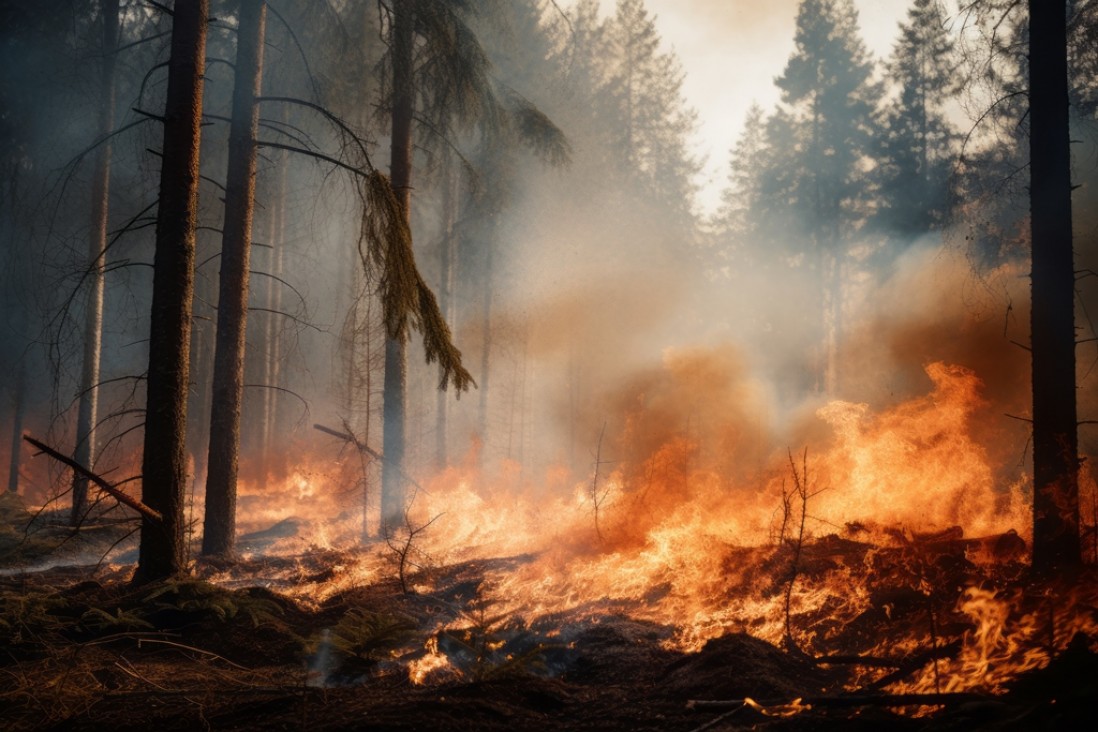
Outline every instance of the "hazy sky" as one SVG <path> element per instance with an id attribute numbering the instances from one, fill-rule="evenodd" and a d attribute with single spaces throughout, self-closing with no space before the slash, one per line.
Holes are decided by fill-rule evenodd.
<path id="1" fill-rule="evenodd" d="M 754 100 L 769 110 L 779 97 L 772 80 L 781 73 L 792 51 L 798 0 L 645 0 L 649 12 L 657 17 L 657 27 L 667 49 L 673 49 L 680 59 L 687 74 L 683 90 L 688 101 L 698 112 L 698 151 L 709 159 L 702 179 L 701 206 L 707 211 L 714 208 L 727 176 L 728 153 L 738 137 L 747 110 Z M 859 12 L 863 39 L 876 58 L 887 56 L 897 34 L 898 22 L 905 17 L 912 0 L 854 0 Z M 612 12 L 614 0 L 601 0 L 604 12 Z"/>

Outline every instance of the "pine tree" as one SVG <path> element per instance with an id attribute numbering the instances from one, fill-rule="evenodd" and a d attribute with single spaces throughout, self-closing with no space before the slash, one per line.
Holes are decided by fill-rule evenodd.
<path id="1" fill-rule="evenodd" d="M 1070 145 L 1066 15 L 1065 1 L 1030 0 L 1030 61 L 1029 70 L 1032 266 L 1032 294 L 1031 317 L 1034 471 L 1033 519 L 1033 567 L 1041 573 L 1080 566 L 1079 506 L 1074 307 L 1075 303 L 1075 273 L 1072 242 L 1071 157 Z"/>
<path id="2" fill-rule="evenodd" d="M 155 581 L 185 571 L 184 504 L 186 473 L 185 449 L 191 315 L 193 289 L 205 42 L 209 11 L 208 0 L 179 0 L 174 7 L 164 126 L 164 137 L 156 241 L 142 477 L 142 502 L 162 515 L 162 521 L 143 520 L 135 582 Z"/>
<path id="3" fill-rule="evenodd" d="M 797 154 L 791 157 L 789 187 L 785 192 L 791 204 L 788 214 L 799 218 L 810 240 L 810 266 L 815 266 L 820 284 L 824 343 L 819 368 L 824 393 L 834 393 L 837 377 L 836 349 L 841 326 L 841 295 L 845 251 L 843 245 L 864 223 L 870 192 L 864 165 L 872 151 L 875 110 L 880 93 L 872 79 L 873 63 L 859 35 L 857 13 L 851 0 L 803 0 L 798 10 L 794 52 L 781 76 L 776 81 L 792 122 L 792 136 Z"/>
<path id="4" fill-rule="evenodd" d="M 644 192 L 680 223 L 692 222 L 693 197 L 696 187 L 692 179 L 701 166 L 689 153 L 687 140 L 694 128 L 697 115 L 686 106 L 682 92 L 683 72 L 676 56 L 660 52 L 660 35 L 642 0 L 618 0 L 615 13 L 606 22 L 603 38 L 608 75 L 600 96 L 605 100 L 604 115 L 608 149 L 613 151 L 622 180 L 640 181 Z"/>
<path id="5" fill-rule="evenodd" d="M 761 233 L 763 228 L 761 213 L 764 206 L 764 189 L 770 150 L 768 145 L 766 122 L 762 107 L 753 102 L 746 115 L 742 132 L 731 153 L 728 184 L 722 193 L 720 206 L 712 223 L 713 231 L 717 241 L 714 265 L 720 268 L 752 268 L 751 245 Z"/>
<path id="6" fill-rule="evenodd" d="M 222 245 L 216 345 L 214 361 L 206 502 L 202 554 L 230 557 L 235 553 L 236 501 L 240 440 L 240 420 L 243 395 L 245 338 L 248 310 L 249 268 L 255 188 L 258 111 L 255 101 L 261 86 L 266 13 L 265 0 L 239 0 L 237 46 Z"/>
<path id="7" fill-rule="evenodd" d="M 101 3 L 102 45 L 98 131 L 103 141 L 97 152 L 92 191 L 91 236 L 89 240 L 88 287 L 85 316 L 84 343 L 80 398 L 74 459 L 80 464 L 92 468 L 96 456 L 97 438 L 95 433 L 98 411 L 104 296 L 104 275 L 107 240 L 112 144 L 109 137 L 114 125 L 115 87 L 115 56 L 118 43 L 119 19 L 119 0 L 105 0 Z M 83 475 L 74 475 L 70 524 L 77 525 L 82 521 L 87 510 L 88 481 Z"/>
<path id="8" fill-rule="evenodd" d="M 953 173 L 958 135 L 946 119 L 943 108 L 959 90 L 953 42 L 938 0 L 915 0 L 906 20 L 900 27 L 900 35 L 886 68 L 888 79 L 897 92 L 882 114 L 880 148 L 877 157 L 879 165 L 879 208 L 875 217 L 879 226 L 904 237 L 912 237 L 941 228 L 947 218 L 951 204 L 950 179 Z"/>

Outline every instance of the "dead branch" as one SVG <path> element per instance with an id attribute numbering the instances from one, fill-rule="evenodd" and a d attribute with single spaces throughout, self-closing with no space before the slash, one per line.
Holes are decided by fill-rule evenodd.
<path id="1" fill-rule="evenodd" d="M 887 668 L 900 669 L 897 673 L 907 675 L 917 670 L 936 658 L 943 658 L 952 656 L 961 650 L 961 642 L 956 642 L 937 647 L 909 658 L 891 658 L 878 656 L 848 655 L 839 654 L 814 657 L 812 661 L 817 664 L 826 665 L 853 665 L 871 668 Z M 880 688 L 875 685 L 867 688 Z"/>
<path id="2" fill-rule="evenodd" d="M 136 637 L 138 649 L 143 644 L 159 644 L 197 653 L 213 659 L 222 661 L 233 667 L 243 671 L 250 672 L 253 670 L 232 661 L 218 654 L 197 647 L 168 640 L 158 638 Z"/>
<path id="3" fill-rule="evenodd" d="M 601 449 L 605 431 L 606 424 L 604 421 L 597 443 L 594 462 L 594 468 L 591 488 L 590 493 L 593 509 L 594 524 L 597 537 L 601 543 L 604 539 L 600 525 L 600 509 L 609 492 L 609 488 L 600 495 L 598 491 L 599 468 L 604 463 L 601 460 Z"/>
<path id="4" fill-rule="evenodd" d="M 343 440 L 353 445 L 359 451 L 369 455 L 382 462 L 387 464 L 392 465 L 398 469 L 404 479 L 410 483 L 420 492 L 427 493 L 418 482 L 413 479 L 400 465 L 395 465 L 386 459 L 383 455 L 359 440 L 352 434 L 335 430 L 319 424 L 314 424 L 313 427 L 320 431 Z"/>
<path id="5" fill-rule="evenodd" d="M 805 525 L 807 516 L 807 503 L 810 496 L 808 490 L 807 457 L 807 446 L 802 457 L 802 466 L 799 474 L 791 451 L 787 452 L 792 471 L 794 487 L 790 493 L 783 496 L 786 517 L 783 521 L 783 532 L 788 519 L 794 497 L 800 501 L 800 517 L 798 533 L 794 542 L 794 553 L 790 563 L 789 577 L 784 600 L 785 643 L 788 649 L 799 651 L 791 631 L 791 603 L 794 586 L 800 570 L 800 562 L 804 544 Z"/>
<path id="6" fill-rule="evenodd" d="M 90 480 L 121 503 L 137 511 L 141 516 L 147 520 L 159 523 L 163 521 L 162 515 L 139 500 L 121 491 L 101 477 L 67 456 L 60 453 L 34 438 L 25 435 L 23 439 L 42 452 L 59 461 Z"/>
<path id="7" fill-rule="evenodd" d="M 692 730 L 691 732 L 703 732 L 716 726 L 727 719 L 733 716 L 742 710 L 745 706 L 733 707 L 730 711 L 727 711 L 706 723 Z"/>
<path id="8" fill-rule="evenodd" d="M 961 641 L 956 641 L 945 645 L 935 647 L 906 661 L 895 671 L 882 677 L 864 688 L 868 691 L 876 691 L 905 678 L 918 671 L 931 662 L 935 662 L 939 659 L 952 657 L 958 653 L 962 647 Z"/>
<path id="9" fill-rule="evenodd" d="M 313 427 L 317 430 L 343 440 L 352 444 L 360 451 L 370 455 L 376 459 L 380 460 L 384 460 L 382 454 L 371 448 L 367 445 L 361 442 L 352 434 L 341 432 L 327 427 L 320 424 L 314 424 Z"/>
<path id="10" fill-rule="evenodd" d="M 386 532 L 385 541 L 387 545 L 397 559 L 398 577 L 403 594 L 409 594 L 407 579 L 409 564 L 421 570 L 422 567 L 414 564 L 411 560 L 411 552 L 417 551 L 429 559 L 423 551 L 414 546 L 417 537 L 428 528 L 444 514 L 439 514 L 425 523 L 418 526 L 414 525 L 406 508 L 404 515 L 404 526 L 406 534 L 402 542 L 391 532 Z"/>
<path id="11" fill-rule="evenodd" d="M 872 668 L 897 668 L 905 665 L 905 660 L 874 656 L 832 654 L 812 658 L 816 664 L 827 665 L 851 665 Z"/>
<path id="12" fill-rule="evenodd" d="M 805 697 L 796 701 L 800 706 L 824 708 L 879 707 L 924 706 L 942 706 L 967 704 L 975 702 L 985 702 L 993 698 L 986 695 L 959 692 L 942 694 L 926 693 L 918 693 L 883 695 L 864 695 Z M 722 711 L 741 708 L 752 703 L 757 704 L 762 707 L 787 706 L 794 702 L 789 700 L 773 701 L 757 701 L 746 699 L 733 699 L 729 700 L 689 700 L 686 708 L 695 711 Z"/>

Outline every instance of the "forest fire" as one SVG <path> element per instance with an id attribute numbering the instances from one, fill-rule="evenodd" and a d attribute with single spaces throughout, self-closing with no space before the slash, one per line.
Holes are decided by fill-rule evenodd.
<path id="1" fill-rule="evenodd" d="M 346 0 L 321 4 L 289 0 L 10 2 L 0 16 L 0 331 L 0 457 L 9 470 L 0 515 L 0 728 L 41 729 L 645 730 L 1088 729 L 1098 719 L 1098 485 L 1095 481 L 1097 212 L 1098 1 L 783 0 L 772 4 L 658 0 Z"/>
<path id="2" fill-rule="evenodd" d="M 823 659 L 844 657 L 855 667 L 844 683 L 851 690 L 873 686 L 896 694 L 999 693 L 1018 675 L 1046 665 L 1079 634 L 1098 638 L 1098 591 L 1087 583 L 1034 596 L 1019 582 L 1028 554 L 1029 528 L 1021 478 L 1004 487 L 970 428 L 987 408 L 976 373 L 936 362 L 925 367 L 931 390 L 876 415 L 865 406 L 835 401 L 818 408 L 816 417 L 834 432 L 827 448 L 813 453 L 776 455 L 752 477 L 742 469 L 733 483 L 718 463 L 728 456 L 714 445 L 747 430 L 742 415 L 723 409 L 722 388 L 741 393 L 728 373 L 728 353 L 670 355 L 661 374 L 642 378 L 647 401 L 623 394 L 610 400 L 626 409 L 612 421 L 623 426 L 621 436 L 606 435 L 603 456 L 628 455 L 555 501 L 535 494 L 536 476 L 525 494 L 496 489 L 471 456 L 465 468 L 451 467 L 426 483 L 413 501 L 404 526 L 375 550 L 352 551 L 320 582 L 266 581 L 302 601 L 315 604 L 395 574 L 397 562 L 408 561 L 408 590 L 430 597 L 452 580 L 447 566 L 481 565 L 463 600 L 479 607 L 481 615 L 442 613 L 406 670 L 414 684 L 434 684 L 466 677 L 477 663 L 501 663 L 523 651 L 506 648 L 519 634 L 536 636 L 526 647 L 567 645 L 578 632 L 620 616 L 664 628 L 662 647 L 685 653 L 700 653 L 709 641 L 739 631 Z M 256 555 L 355 548 L 361 543 L 361 515 L 347 509 L 348 466 L 362 467 L 344 453 L 340 469 L 295 472 L 278 488 L 265 486 L 257 525 L 298 516 L 290 542 L 276 537 Z M 700 383 L 730 422 L 696 417 L 687 436 L 681 433 L 668 405 L 685 403 Z M 478 651 L 452 639 L 479 624 L 484 646 Z M 893 677 L 883 667 L 902 668 L 913 660 L 916 665 Z M 789 493 L 796 483 L 805 486 L 804 499 Z"/>

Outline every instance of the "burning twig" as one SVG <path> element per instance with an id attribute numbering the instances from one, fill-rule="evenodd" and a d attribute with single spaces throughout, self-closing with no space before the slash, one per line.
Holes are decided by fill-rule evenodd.
<path id="1" fill-rule="evenodd" d="M 783 491 L 783 520 L 780 540 L 784 542 L 786 530 L 791 517 L 793 498 L 799 499 L 800 507 L 800 517 L 797 535 L 793 545 L 793 556 L 790 563 L 789 578 L 784 600 L 784 616 L 785 630 L 784 643 L 788 649 L 800 652 L 791 634 L 791 602 L 794 586 L 799 572 L 804 540 L 808 500 L 820 492 L 809 494 L 807 471 L 807 446 L 802 454 L 802 465 L 799 473 L 791 452 L 789 450 L 789 460 L 793 476 L 793 487 L 789 492 Z"/>
<path id="2" fill-rule="evenodd" d="M 604 538 L 601 530 L 599 516 L 600 509 L 609 493 L 610 489 L 608 488 L 600 494 L 598 490 L 599 467 L 604 464 L 601 460 L 601 448 L 603 441 L 606 425 L 605 421 L 600 431 L 596 447 L 593 465 L 594 469 L 590 493 L 593 510 L 594 523 L 597 537 L 601 543 Z"/>
<path id="3" fill-rule="evenodd" d="M 411 562 L 411 555 L 413 551 L 418 551 L 423 554 L 421 550 L 416 549 L 414 545 L 416 538 L 444 514 L 439 514 L 422 525 L 414 526 L 407 510 L 404 512 L 404 522 L 405 536 L 399 539 L 391 532 L 386 533 L 385 542 L 397 559 L 398 578 L 400 583 L 401 589 L 404 594 L 409 594 L 407 582 L 408 565 L 414 566 L 418 569 L 423 568 Z"/>
<path id="4" fill-rule="evenodd" d="M 76 461 L 33 438 L 25 435 L 23 439 L 42 452 L 63 463 L 90 480 L 107 493 L 123 504 L 137 511 L 141 516 L 147 520 L 159 523 L 163 520 L 162 515 L 139 500 L 130 496 Z"/>

